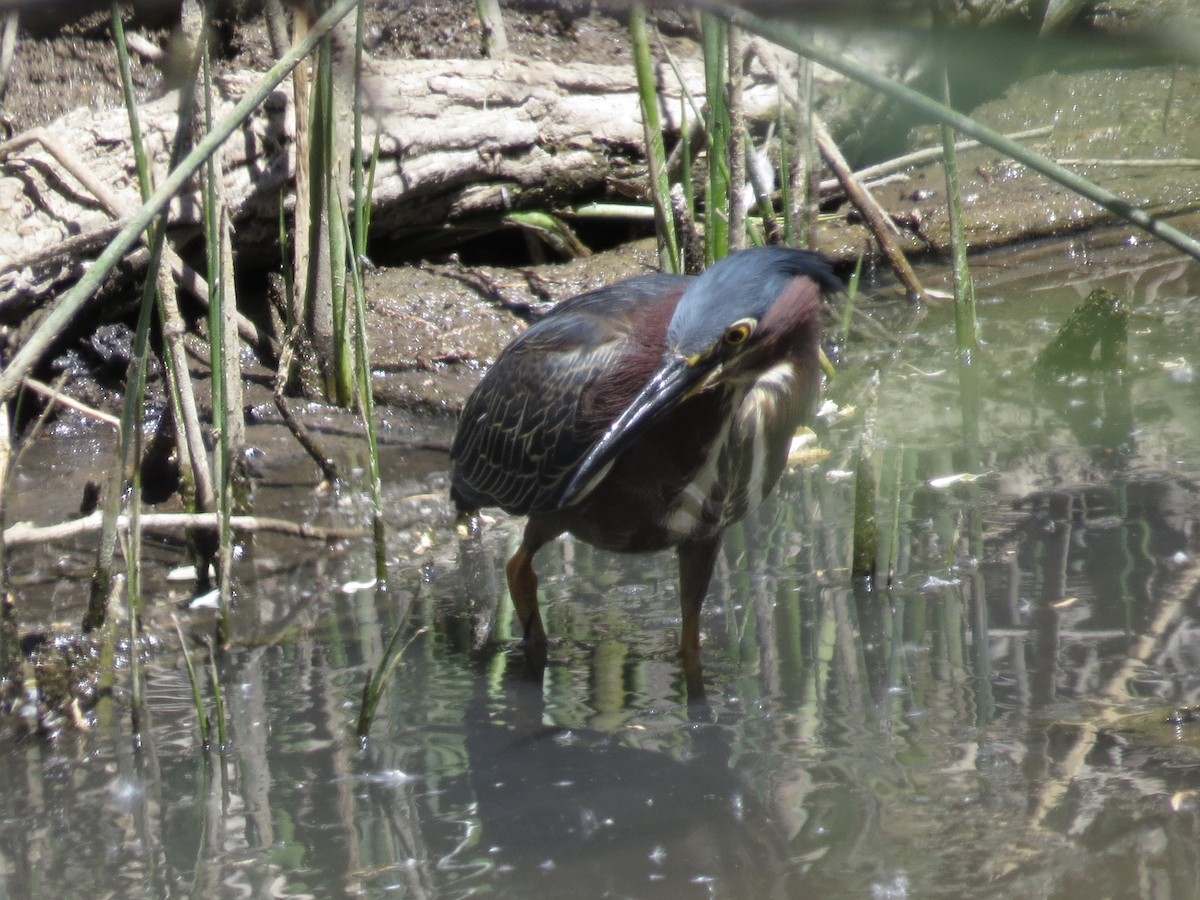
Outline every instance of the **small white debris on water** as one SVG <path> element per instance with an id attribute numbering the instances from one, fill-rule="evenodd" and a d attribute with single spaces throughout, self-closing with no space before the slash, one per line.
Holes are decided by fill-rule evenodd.
<path id="1" fill-rule="evenodd" d="M 939 490 L 944 489 L 958 483 L 973 483 L 987 476 L 992 473 L 984 473 L 958 473 L 931 479 L 927 481 L 927 485 L 932 489 Z"/>
<path id="2" fill-rule="evenodd" d="M 166 577 L 169 582 L 173 582 L 194 581 L 197 577 L 197 568 L 193 565 L 185 565 L 173 569 L 169 571 Z M 208 569 L 209 576 L 215 578 L 215 569 L 210 565 Z"/>
<path id="3" fill-rule="evenodd" d="M 1161 363 L 1162 368 L 1170 374 L 1171 380 L 1177 383 L 1186 384 L 1193 382 L 1195 379 L 1195 370 L 1192 364 L 1186 358 L 1181 357 Z"/>
<path id="4" fill-rule="evenodd" d="M 826 399 L 815 414 L 817 418 L 828 421 L 840 420 L 850 418 L 856 414 L 856 406 L 850 405 L 841 408 L 836 402 Z"/>
<path id="5" fill-rule="evenodd" d="M 195 597 L 188 603 L 188 609 L 217 608 L 219 604 L 219 590 L 215 589 Z"/>

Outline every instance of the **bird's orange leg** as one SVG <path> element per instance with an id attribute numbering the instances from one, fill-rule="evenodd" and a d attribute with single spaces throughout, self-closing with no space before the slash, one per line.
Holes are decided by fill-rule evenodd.
<path id="1" fill-rule="evenodd" d="M 506 576 L 515 611 L 523 629 L 526 656 L 530 663 L 540 667 L 545 665 L 547 656 L 547 638 L 541 618 L 537 597 L 538 578 L 533 569 L 533 558 L 546 540 L 528 523 L 521 544 L 506 566 Z"/>
<path id="2" fill-rule="evenodd" d="M 680 576 L 680 598 L 682 617 L 680 648 L 681 661 L 690 700 L 701 701 L 704 695 L 700 646 L 700 618 L 702 606 L 709 586 L 719 544 L 719 538 L 696 541 L 686 541 L 680 544 L 677 550 Z"/>

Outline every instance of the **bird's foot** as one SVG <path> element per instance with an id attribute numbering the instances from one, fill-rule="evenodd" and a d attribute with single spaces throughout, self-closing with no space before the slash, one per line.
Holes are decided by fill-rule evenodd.
<path id="1" fill-rule="evenodd" d="M 548 658 L 548 648 L 546 639 L 544 637 L 540 640 L 528 638 L 521 643 L 527 665 L 541 669 L 545 668 Z"/>

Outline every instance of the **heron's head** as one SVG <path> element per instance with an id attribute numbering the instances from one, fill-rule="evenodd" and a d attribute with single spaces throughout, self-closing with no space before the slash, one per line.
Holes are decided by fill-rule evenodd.
<path id="1" fill-rule="evenodd" d="M 670 321 L 660 364 L 647 383 L 598 440 L 566 483 L 560 504 L 567 505 L 581 498 L 596 484 L 616 457 L 662 417 L 695 394 L 726 384 L 749 381 L 788 358 L 810 354 L 813 364 L 804 368 L 816 377 L 818 319 L 822 294 L 842 288 L 827 259 L 813 252 L 777 247 L 767 247 L 739 252 L 717 262 L 691 283 L 682 296 Z"/>

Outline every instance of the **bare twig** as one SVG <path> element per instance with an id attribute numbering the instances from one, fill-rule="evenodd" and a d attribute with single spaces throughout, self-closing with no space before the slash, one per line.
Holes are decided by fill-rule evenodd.
<path id="1" fill-rule="evenodd" d="M 370 536 L 370 530 L 354 527 L 322 526 L 271 517 L 249 516 L 231 516 L 230 523 L 232 528 L 245 531 L 273 532 L 313 540 L 335 540 Z M 68 540 L 101 531 L 102 513 L 97 511 L 85 517 L 49 526 L 39 526 L 26 522 L 16 523 L 4 531 L 4 541 L 7 546 L 12 546 Z M 219 518 L 217 513 L 143 513 L 140 518 L 140 525 L 143 531 L 176 532 L 191 530 L 216 530 L 219 526 Z M 129 529 L 130 518 L 127 514 L 118 517 L 118 529 Z"/>
<path id="2" fill-rule="evenodd" d="M 294 362 L 294 352 L 300 329 L 298 323 L 293 323 L 285 338 L 274 380 L 273 400 L 285 423 L 297 441 L 315 462 L 321 471 L 324 479 L 332 483 L 338 480 L 340 476 L 337 465 L 324 450 L 306 427 L 291 411 L 285 396 L 287 381 Z"/>
<path id="3" fill-rule="evenodd" d="M 198 510 L 212 510 L 215 505 L 215 495 L 194 392 L 186 356 L 185 327 L 178 305 L 174 281 L 165 268 L 159 267 L 158 284 L 163 321 L 161 329 L 165 351 L 173 361 L 174 376 L 178 389 L 178 396 L 172 395 L 171 409 L 179 432 L 177 442 L 181 470 L 188 472 L 195 488 L 195 503 Z"/>
<path id="4" fill-rule="evenodd" d="M 123 211 L 121 202 L 106 186 L 65 147 L 58 142 L 46 129 L 38 127 L 22 133 L 0 144 L 0 157 L 6 158 L 11 154 L 31 144 L 39 144 L 69 173 L 116 218 L 121 218 Z"/>
<path id="5" fill-rule="evenodd" d="M 164 56 L 164 51 L 155 43 L 137 33 L 127 32 L 124 37 L 128 48 L 151 63 L 160 63 Z"/>
<path id="6" fill-rule="evenodd" d="M 888 175 L 892 175 L 910 167 L 941 159 L 944 153 L 943 146 L 927 147 L 854 172 L 855 177 L 862 182 L 874 181 Z M 1047 125 L 1005 135 L 1011 140 L 1019 140 L 1049 135 L 1054 127 Z M 972 149 L 982 146 L 978 140 L 962 140 L 955 143 L 955 150 L 960 151 Z M 819 186 L 822 192 L 834 190 L 841 184 L 837 177 L 820 181 Z"/>
<path id="7" fill-rule="evenodd" d="M 120 418 L 89 406 L 63 393 L 54 387 L 31 377 L 27 377 L 24 381 L 24 385 L 31 390 L 48 399 L 52 405 L 56 404 L 76 410 L 86 416 L 116 428 L 120 428 Z"/>
<path id="8" fill-rule="evenodd" d="M 341 477 L 337 465 L 318 443 L 304 424 L 292 414 L 281 388 L 275 392 L 274 397 L 275 404 L 286 424 L 296 439 L 318 466 L 322 472 L 323 478 L 330 482 L 335 482 Z"/>
<path id="9" fill-rule="evenodd" d="M 703 238 L 698 229 L 686 200 L 683 186 L 677 182 L 671 189 L 671 200 L 673 213 L 678 230 L 681 259 L 681 271 L 685 274 L 698 274 L 704 269 L 704 251 Z"/>
<path id="10" fill-rule="evenodd" d="M 1060 165 L 1075 165 L 1080 166 L 1140 168 L 1195 168 L 1200 167 L 1200 159 L 1188 158 L 1167 158 L 1163 159 L 1147 158 L 1124 159 L 1108 158 L 1059 158 L 1054 161 Z"/>
<path id="11" fill-rule="evenodd" d="M 854 206 L 860 211 L 873 234 L 881 250 L 909 293 L 915 298 L 925 297 L 925 291 L 896 241 L 898 230 L 888 215 L 856 178 L 821 120 L 814 116 L 813 125 L 818 146 L 823 156 L 837 176 Z"/>

